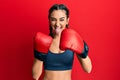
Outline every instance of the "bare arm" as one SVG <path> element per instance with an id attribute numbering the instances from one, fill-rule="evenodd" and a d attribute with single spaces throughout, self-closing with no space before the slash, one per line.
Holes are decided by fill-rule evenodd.
<path id="1" fill-rule="evenodd" d="M 42 73 L 43 65 L 43 61 L 41 61 L 35 58 L 34 61 L 33 67 L 32 70 L 33 79 L 36 80 L 38 80 Z"/>
<path id="2" fill-rule="evenodd" d="M 85 72 L 90 73 L 92 69 L 92 66 L 90 58 L 88 56 L 85 58 L 81 58 L 81 57 L 77 55 L 78 59 L 82 66 L 82 67 Z"/>

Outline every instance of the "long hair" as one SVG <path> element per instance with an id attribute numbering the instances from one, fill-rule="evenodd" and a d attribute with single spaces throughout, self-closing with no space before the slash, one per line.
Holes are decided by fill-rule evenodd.
<path id="1" fill-rule="evenodd" d="M 50 17 L 51 13 L 55 10 L 64 10 L 66 13 L 67 18 L 69 18 L 69 9 L 63 4 L 55 4 L 49 9 L 49 13 L 48 18 L 50 21 Z M 54 34 L 53 34 L 51 25 L 49 23 L 49 27 L 50 33 L 48 34 L 52 37 L 54 37 Z M 68 28 L 68 24 L 67 23 L 66 28 Z"/>

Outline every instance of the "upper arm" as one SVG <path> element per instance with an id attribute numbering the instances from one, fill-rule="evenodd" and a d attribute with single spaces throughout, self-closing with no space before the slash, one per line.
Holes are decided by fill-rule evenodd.
<path id="1" fill-rule="evenodd" d="M 43 61 L 39 60 L 36 58 L 34 58 L 34 61 L 32 70 L 33 78 L 35 78 L 35 79 L 40 77 L 41 73 L 42 75 L 43 67 Z"/>
<path id="2" fill-rule="evenodd" d="M 34 58 L 33 69 L 33 70 L 37 71 L 41 71 L 43 67 L 43 61 L 39 60 L 36 58 Z"/>

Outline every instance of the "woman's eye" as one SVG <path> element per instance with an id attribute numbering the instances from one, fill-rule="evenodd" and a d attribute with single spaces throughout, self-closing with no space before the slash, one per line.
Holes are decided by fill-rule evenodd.
<path id="1" fill-rule="evenodd" d="M 60 21 L 64 21 L 64 19 L 60 19 Z"/>
<path id="2" fill-rule="evenodd" d="M 51 19 L 51 21 L 55 21 L 55 19 Z"/>
<path id="3" fill-rule="evenodd" d="M 50 18 L 51 21 L 56 21 L 56 19 L 54 18 Z"/>

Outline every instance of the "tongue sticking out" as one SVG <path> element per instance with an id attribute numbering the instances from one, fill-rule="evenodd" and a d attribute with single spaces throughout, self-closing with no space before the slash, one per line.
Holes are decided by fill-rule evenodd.
<path id="1" fill-rule="evenodd" d="M 60 26 L 59 28 L 58 26 L 55 30 L 55 33 L 58 34 L 61 32 Z"/>

